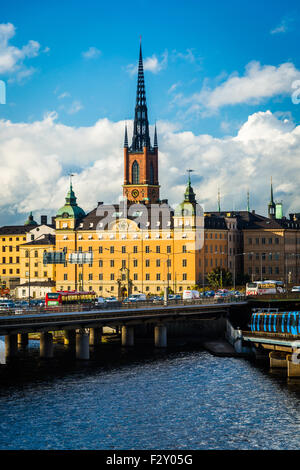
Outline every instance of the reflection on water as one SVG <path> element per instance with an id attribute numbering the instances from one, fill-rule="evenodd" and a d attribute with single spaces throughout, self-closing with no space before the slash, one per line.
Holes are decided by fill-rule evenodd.
<path id="1" fill-rule="evenodd" d="M 0 400 L 0 449 L 196 449 L 299 449 L 300 401 L 300 381 L 287 379 L 283 371 L 270 372 L 266 367 L 245 359 L 215 357 L 200 349 L 170 350 L 154 353 L 151 347 L 146 348 L 138 347 L 129 350 L 113 345 L 104 345 L 91 355 L 91 360 L 85 363 L 67 359 L 63 346 L 56 347 L 54 359 L 49 362 L 40 360 L 36 344 L 24 360 L 5 368 L 11 371 L 1 375 Z"/>

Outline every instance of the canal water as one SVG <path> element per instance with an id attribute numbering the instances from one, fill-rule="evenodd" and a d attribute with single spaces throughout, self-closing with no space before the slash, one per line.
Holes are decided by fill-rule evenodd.
<path id="1" fill-rule="evenodd" d="M 149 449 L 164 450 L 251 450 L 300 449 L 300 380 L 289 381 L 285 376 L 271 373 L 268 368 L 244 358 L 216 357 L 199 348 L 171 349 L 155 353 L 151 347 L 136 347 L 131 350 L 126 350 L 116 345 L 105 345 L 92 355 L 89 362 L 77 362 L 67 358 L 62 346 L 55 345 L 55 358 L 46 363 L 39 359 L 37 343 L 30 342 L 31 346 L 26 356 L 15 363 L 0 367 L 0 450 L 145 450 Z"/>

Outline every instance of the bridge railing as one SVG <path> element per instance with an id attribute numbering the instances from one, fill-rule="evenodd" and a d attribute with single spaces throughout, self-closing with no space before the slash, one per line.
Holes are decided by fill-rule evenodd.
<path id="1" fill-rule="evenodd" d="M 93 311 L 98 310 L 102 312 L 113 309 L 125 309 L 152 308 L 158 306 L 164 307 L 165 306 L 169 306 L 200 305 L 232 303 L 246 300 L 246 296 L 241 296 L 237 297 L 233 296 L 227 296 L 222 298 L 207 297 L 196 299 L 169 299 L 167 304 L 162 300 L 150 301 L 148 300 L 144 301 L 122 302 L 117 301 L 115 302 L 106 302 L 103 304 L 97 305 L 93 303 L 89 304 L 74 304 L 57 306 L 45 307 L 37 306 L 21 308 L 20 307 L 16 307 L 0 310 L 0 316 L 21 315 L 31 315 L 61 312 L 74 312 Z"/>

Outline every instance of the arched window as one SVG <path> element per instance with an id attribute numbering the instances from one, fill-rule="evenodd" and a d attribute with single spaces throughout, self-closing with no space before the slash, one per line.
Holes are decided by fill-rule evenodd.
<path id="1" fill-rule="evenodd" d="M 154 184 L 154 169 L 153 164 L 154 163 L 150 162 L 150 184 Z"/>
<path id="2" fill-rule="evenodd" d="M 139 166 L 137 162 L 138 161 L 134 161 L 133 165 L 132 166 L 132 184 L 139 184 Z"/>

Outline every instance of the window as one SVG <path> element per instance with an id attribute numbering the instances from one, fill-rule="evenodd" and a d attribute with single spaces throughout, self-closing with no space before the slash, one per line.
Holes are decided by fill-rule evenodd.
<path id="1" fill-rule="evenodd" d="M 160 253 L 160 247 L 158 244 L 156 247 L 156 253 Z"/>
<path id="2" fill-rule="evenodd" d="M 187 252 L 186 245 L 183 245 L 182 248 L 182 252 L 185 253 Z"/>
<path id="3" fill-rule="evenodd" d="M 150 266 L 150 261 L 151 260 L 147 259 L 145 261 L 145 266 L 148 267 Z"/>
<path id="4" fill-rule="evenodd" d="M 183 277 L 182 278 L 183 280 L 187 280 L 187 274 L 185 273 L 183 273 Z"/>
<path id="5" fill-rule="evenodd" d="M 146 253 L 150 253 L 150 246 L 145 246 L 145 251 Z"/>
<path id="6" fill-rule="evenodd" d="M 103 253 L 103 247 L 101 246 L 99 246 L 99 253 Z"/>
<path id="7" fill-rule="evenodd" d="M 103 260 L 101 259 L 99 259 L 99 267 L 103 267 Z"/>
<path id="8" fill-rule="evenodd" d="M 275 244 L 279 244 L 279 238 L 275 238 Z"/>
<path id="9" fill-rule="evenodd" d="M 136 273 L 134 273 L 134 279 L 135 281 L 138 280 L 138 274 Z"/>
<path id="10" fill-rule="evenodd" d="M 160 259 L 157 259 L 156 262 L 156 267 L 160 267 Z"/>
<path id="11" fill-rule="evenodd" d="M 139 260 L 135 259 L 133 261 L 133 266 L 136 267 L 138 266 L 138 261 Z"/>
<path id="12" fill-rule="evenodd" d="M 132 184 L 139 184 L 139 166 L 137 162 L 138 161 L 134 161 L 132 165 Z"/>
<path id="13" fill-rule="evenodd" d="M 167 261 L 167 266 L 170 267 L 171 267 L 171 261 L 169 258 Z"/>
<path id="14" fill-rule="evenodd" d="M 126 246 L 122 246 L 122 253 L 126 253 Z"/>
<path id="15" fill-rule="evenodd" d="M 112 272 L 110 275 L 110 280 L 114 280 L 114 275 Z"/>
<path id="16" fill-rule="evenodd" d="M 133 249 L 133 253 L 138 253 L 138 246 L 134 246 Z"/>
<path id="17" fill-rule="evenodd" d="M 262 238 L 262 244 L 265 244 L 266 243 L 266 239 L 264 238 Z"/>
<path id="18" fill-rule="evenodd" d="M 110 260 L 110 267 L 114 267 L 114 260 Z"/>
<path id="19" fill-rule="evenodd" d="M 171 273 L 168 273 L 167 275 L 167 279 L 170 280 L 171 280 Z"/>
<path id="20" fill-rule="evenodd" d="M 188 260 L 184 259 L 182 261 L 182 266 L 185 267 L 187 266 L 187 261 Z"/>
<path id="21" fill-rule="evenodd" d="M 101 280 L 103 280 L 103 275 L 101 272 L 99 275 L 99 280 L 103 281 Z"/>
<path id="22" fill-rule="evenodd" d="M 160 273 L 157 273 L 156 276 L 156 280 L 160 280 Z"/>
<path id="23" fill-rule="evenodd" d="M 269 238 L 269 244 L 272 244 L 273 239 L 271 238 Z"/>
<path id="24" fill-rule="evenodd" d="M 114 246 L 111 246 L 110 249 L 110 253 L 114 253 Z"/>
<path id="25" fill-rule="evenodd" d="M 150 274 L 148 273 L 146 273 L 146 280 L 150 280 Z"/>
<path id="26" fill-rule="evenodd" d="M 64 274 L 64 280 L 68 280 L 68 275 L 66 274 Z"/>
<path id="27" fill-rule="evenodd" d="M 122 268 L 126 268 L 126 260 L 123 259 L 122 262 Z"/>
<path id="28" fill-rule="evenodd" d="M 167 247 L 167 253 L 171 253 L 171 247 L 169 244 Z"/>
<path id="29" fill-rule="evenodd" d="M 89 273 L 89 280 L 93 280 L 93 274 L 91 273 Z"/>
<path id="30" fill-rule="evenodd" d="M 90 252 L 94 251 L 92 250 L 92 246 L 89 246 L 88 249 L 89 253 Z"/>

